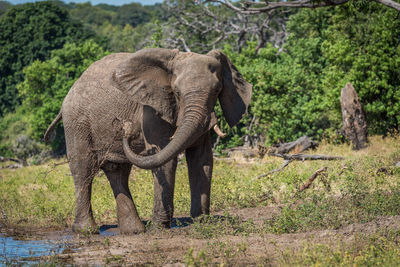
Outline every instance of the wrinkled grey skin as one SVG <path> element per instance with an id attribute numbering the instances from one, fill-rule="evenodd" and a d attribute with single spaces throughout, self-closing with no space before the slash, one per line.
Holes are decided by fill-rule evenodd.
<path id="1" fill-rule="evenodd" d="M 178 154 L 184 151 L 186 155 L 191 193 L 191 216 L 196 217 L 202 214 L 208 214 L 210 205 L 210 190 L 213 162 L 209 130 L 217 123 L 213 110 L 218 97 L 225 117 L 231 127 L 237 124 L 246 110 L 251 98 L 252 86 L 243 79 L 241 75 L 222 52 L 213 50 L 206 55 L 180 52 L 176 50 L 154 48 L 142 50 L 133 54 L 123 53 L 112 54 L 92 64 L 75 83 L 65 98 L 60 113 L 50 126 L 45 135 L 45 141 L 59 120 L 63 119 L 69 165 L 74 179 L 76 195 L 76 214 L 73 231 L 86 231 L 96 229 L 91 206 L 91 189 L 94 176 L 100 168 L 104 171 L 110 183 L 116 200 L 119 229 L 122 234 L 142 233 L 145 229 L 138 215 L 128 187 L 128 178 L 133 164 L 139 167 L 152 170 L 154 178 L 154 192 L 153 223 L 169 227 L 173 214 L 173 196 Z"/>

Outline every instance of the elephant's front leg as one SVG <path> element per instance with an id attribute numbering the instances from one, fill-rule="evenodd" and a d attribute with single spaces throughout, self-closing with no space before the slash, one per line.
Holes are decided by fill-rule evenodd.
<path id="1" fill-rule="evenodd" d="M 128 184 L 129 176 L 131 169 L 131 164 L 122 164 L 106 163 L 102 168 L 106 175 L 109 181 L 113 191 L 117 206 L 118 227 L 121 234 L 134 234 L 144 232 L 145 228 L 138 215 L 137 210 L 132 198 L 129 188 Z"/>
<path id="2" fill-rule="evenodd" d="M 186 158 L 188 167 L 191 196 L 191 215 L 193 218 L 205 214 L 209 214 L 210 208 L 210 193 L 213 164 L 213 156 L 209 131 L 197 141 L 193 147 L 186 149 Z"/>
<path id="3" fill-rule="evenodd" d="M 173 216 L 174 208 L 173 203 L 174 189 L 175 179 L 175 175 L 177 164 L 177 159 L 175 158 L 164 165 L 158 168 L 153 170 L 154 184 L 154 199 L 153 216 L 152 221 L 156 226 L 160 226 L 168 228 L 170 227 Z"/>

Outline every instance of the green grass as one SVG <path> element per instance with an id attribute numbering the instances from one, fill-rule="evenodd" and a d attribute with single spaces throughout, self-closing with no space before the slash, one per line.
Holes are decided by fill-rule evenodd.
<path id="1" fill-rule="evenodd" d="M 251 239 L 252 235 L 262 236 L 277 235 L 329 229 L 337 229 L 353 223 L 367 223 L 381 216 L 400 215 L 400 169 L 394 166 L 400 159 L 400 139 L 396 137 L 383 139 L 377 136 L 370 138 L 369 148 L 359 151 L 352 151 L 349 145 L 333 145 L 324 143 L 311 153 L 342 156 L 346 159 L 339 161 L 316 161 L 292 162 L 282 171 L 257 180 L 252 179 L 257 176 L 279 167 L 282 163 L 282 159 L 268 156 L 262 160 L 256 159 L 251 162 L 235 162 L 223 160 L 215 160 L 211 198 L 211 215 L 196 219 L 191 227 L 183 228 L 179 233 L 185 233 L 189 243 L 188 249 L 181 261 L 190 266 L 205 266 L 216 263 L 224 265 L 246 264 L 246 255 L 248 248 L 252 248 Z M 19 169 L 0 169 L 0 220 L 13 226 L 30 227 L 52 227 L 61 228 L 70 227 L 74 218 L 74 203 L 75 199 L 73 180 L 67 164 L 59 165 L 64 159 L 52 161 L 40 166 L 32 166 Z M 355 236 L 356 240 L 338 241 L 337 245 L 318 244 L 305 242 L 301 249 L 293 251 L 277 248 L 278 259 L 274 256 L 257 256 L 253 263 L 263 265 L 304 266 L 400 266 L 400 231 L 390 230 L 383 230 L 379 232 Z M 98 224 L 116 224 L 115 200 L 105 175 L 101 173 L 94 179 L 92 202 L 95 219 Z M 150 171 L 133 169 L 130 178 L 130 187 L 140 215 L 144 219 L 151 218 L 153 202 L 153 179 Z M 190 212 L 190 193 L 186 165 L 181 163 L 178 167 L 177 172 L 174 203 L 175 207 L 175 216 L 188 216 Z M 250 213 L 249 218 L 240 218 L 231 210 L 259 206 L 271 206 L 275 210 L 279 210 L 275 216 L 262 222 L 255 223 Z M 318 176 L 309 188 L 302 192 L 297 191 L 314 172 L 323 167 L 327 167 L 327 172 L 323 175 Z M 124 259 L 112 254 L 107 260 L 109 264 L 122 263 Z M 200 248 L 189 244 L 192 239 L 199 239 L 207 243 Z M 228 236 L 233 235 L 242 240 L 242 243 L 231 243 Z M 217 212 L 223 216 L 214 216 Z"/>
<path id="2" fill-rule="evenodd" d="M 333 229 L 355 222 L 366 222 L 378 216 L 400 214 L 400 169 L 393 166 L 400 158 L 400 143 L 398 138 L 389 138 L 373 137 L 368 148 L 358 152 L 352 151 L 349 145 L 336 146 L 329 144 L 323 144 L 313 153 L 344 156 L 344 161 L 316 161 L 292 162 L 281 172 L 253 181 L 254 177 L 280 166 L 282 159 L 270 157 L 250 163 L 238 163 L 219 160 L 215 161 L 212 186 L 211 207 L 212 212 L 223 211 L 229 208 L 238 208 L 273 205 L 279 205 L 282 209 L 281 214 L 264 223 L 263 232 L 284 233 L 304 231 L 314 229 Z M 15 170 L 7 169 L 0 169 L 0 211 L 10 224 L 64 227 L 72 225 L 74 214 L 74 191 L 73 180 L 67 164 L 54 166 L 64 160 L 55 160 L 44 165 L 27 167 Z M 94 179 L 92 202 L 95 219 L 99 223 L 116 223 L 115 202 L 109 183 L 103 173 Z M 153 197 L 153 179 L 150 171 L 133 169 L 130 179 L 131 190 L 140 215 L 144 219 L 151 217 Z M 186 164 L 179 164 L 177 172 L 174 203 L 176 216 L 188 216 L 190 209 L 190 195 Z M 323 166 L 327 166 L 328 170 L 325 177 L 318 177 L 309 189 L 299 194 L 297 189 L 307 180 L 310 175 Z M 219 234 L 224 233 L 219 229 L 210 230 L 211 234 L 198 234 L 202 236 L 213 235 L 213 231 Z M 226 224 L 233 219 L 229 217 L 220 223 Z M 243 224 L 238 220 L 229 226 Z M 255 230 L 239 230 L 244 233 Z M 376 172 L 383 167 L 386 171 Z"/>
<path id="3" fill-rule="evenodd" d="M 382 231 L 368 236 L 366 235 L 358 235 L 350 244 L 340 243 L 333 247 L 326 245 L 306 243 L 301 251 L 296 252 L 288 250 L 283 253 L 279 260 L 281 266 L 400 266 L 400 260 L 399 231 Z"/>

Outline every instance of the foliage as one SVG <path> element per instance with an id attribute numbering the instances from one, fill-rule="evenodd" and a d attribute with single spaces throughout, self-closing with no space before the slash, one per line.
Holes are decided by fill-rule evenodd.
<path id="1" fill-rule="evenodd" d="M 155 26 L 153 22 L 138 26 L 134 28 L 131 25 L 127 24 L 125 26 L 115 25 L 107 22 L 99 26 L 94 28 L 94 29 L 98 35 L 106 37 L 109 41 L 108 42 L 108 50 L 115 52 L 134 52 L 147 46 L 151 44 L 150 36 L 152 36 Z"/>
<path id="2" fill-rule="evenodd" d="M 19 135 L 14 141 L 12 147 L 12 151 L 14 156 L 19 159 L 22 160 L 24 165 L 35 165 L 43 163 L 45 159 L 50 156 L 50 151 L 44 147 L 44 145 L 32 139 L 25 135 Z M 28 161 L 29 158 L 29 163 Z"/>
<path id="3" fill-rule="evenodd" d="M 338 104 L 329 100 L 338 98 L 341 90 L 346 82 L 351 82 L 357 91 L 367 116 L 369 133 L 382 134 L 400 130 L 400 48 L 399 44 L 400 28 L 400 22 L 397 12 L 374 3 L 365 4 L 360 7 L 349 5 L 336 9 L 335 15 L 330 20 L 331 25 L 326 32 L 326 38 L 322 45 L 322 55 L 327 61 L 327 66 L 322 74 L 321 84 L 326 95 L 325 106 L 338 108 Z"/>
<path id="4" fill-rule="evenodd" d="M 83 22 L 87 24 L 93 25 L 102 25 L 102 24 L 107 22 L 109 23 L 114 20 L 116 16 L 116 12 L 102 8 L 98 6 L 92 6 L 89 1 L 85 3 L 79 4 L 75 4 L 71 10 L 70 9 L 70 14 L 72 18 Z"/>
<path id="5" fill-rule="evenodd" d="M 28 122 L 29 116 L 25 114 L 21 108 L 19 108 L 13 113 L 9 113 L 4 116 L 0 121 L 0 156 L 10 157 L 14 156 L 12 148 L 14 142 L 16 138 L 20 135 L 29 135 L 30 131 Z"/>
<path id="6" fill-rule="evenodd" d="M 139 3 L 131 3 L 129 4 L 125 4 L 118 8 L 117 14 L 114 20 L 113 19 L 113 24 L 124 26 L 127 24 L 132 25 L 130 26 L 135 27 L 141 24 L 143 24 L 150 21 L 151 19 L 151 13 L 146 9 Z"/>
<path id="7" fill-rule="evenodd" d="M 0 1 L 0 17 L 4 14 L 5 14 L 8 9 L 12 6 L 11 3 L 10 3 L 7 1 Z"/>
<path id="8" fill-rule="evenodd" d="M 67 10 L 60 8 L 59 5 L 50 1 L 45 1 L 14 6 L 7 11 L 0 19 L 0 116 L 3 116 L 5 112 L 14 110 L 16 106 L 21 102 L 15 85 L 23 80 L 23 68 L 37 59 L 44 60 L 48 59 L 51 50 L 61 48 L 67 41 L 72 42 L 84 40 L 95 35 L 92 32 L 84 28 L 81 24 L 71 21 Z"/>
<path id="9" fill-rule="evenodd" d="M 259 50 L 258 54 L 254 53 L 256 44 L 252 42 L 240 53 L 234 51 L 231 46 L 225 46 L 224 51 L 238 68 L 249 82 L 253 84 L 253 94 L 249 116 L 243 122 L 246 126 L 248 134 L 268 144 L 292 141 L 303 135 L 307 135 L 316 139 L 324 137 L 334 141 L 337 137 L 335 131 L 341 127 L 340 91 L 347 82 L 352 82 L 358 93 L 367 117 L 370 134 L 385 134 L 399 130 L 400 109 L 400 52 L 398 38 L 400 34 L 400 21 L 396 19 L 396 12 L 372 3 L 366 3 L 360 7 L 349 5 L 334 8 L 311 10 L 302 10 L 289 18 L 288 26 L 289 35 L 284 52 L 280 53 L 270 45 Z M 254 118 L 255 125 L 249 128 L 251 118 Z M 227 126 L 223 125 L 223 130 L 228 131 Z"/>
<path id="10" fill-rule="evenodd" d="M 57 115 L 61 107 L 63 99 L 73 84 L 92 62 L 101 58 L 107 54 L 101 47 L 92 40 L 89 40 L 84 43 L 79 45 L 72 43 L 66 43 L 62 49 L 52 51 L 50 60 L 42 61 L 36 60 L 24 70 L 25 80 L 17 86 L 21 97 L 23 99 L 22 108 L 30 113 L 29 123 L 32 128 L 32 135 L 35 139 L 40 140 L 48 126 Z M 59 134 L 54 144 L 57 149 L 64 143 L 62 135 Z"/>

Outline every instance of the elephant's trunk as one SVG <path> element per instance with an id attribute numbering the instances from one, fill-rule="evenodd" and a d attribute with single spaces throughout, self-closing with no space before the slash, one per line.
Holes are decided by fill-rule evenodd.
<path id="1" fill-rule="evenodd" d="M 156 154 L 148 156 L 141 156 L 134 153 L 130 148 L 128 138 L 125 134 L 123 138 L 123 148 L 126 156 L 130 162 L 140 168 L 147 169 L 153 169 L 159 167 L 174 158 L 191 144 L 204 133 L 209 118 L 207 115 L 207 105 L 201 103 L 204 103 L 204 98 L 203 101 L 197 101 L 200 97 L 185 97 L 187 104 L 184 104 L 184 113 L 182 123 L 178 128 L 171 142 L 164 148 Z"/>

